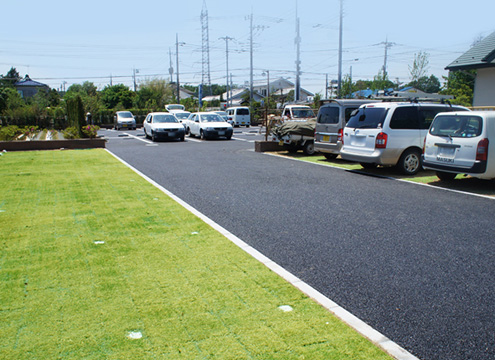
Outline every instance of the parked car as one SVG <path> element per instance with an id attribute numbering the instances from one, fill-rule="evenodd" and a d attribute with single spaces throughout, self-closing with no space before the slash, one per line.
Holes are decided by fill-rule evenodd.
<path id="1" fill-rule="evenodd" d="M 153 113 L 149 113 L 145 119 L 143 126 L 144 131 L 146 138 L 150 137 L 154 141 L 161 139 L 178 139 L 184 142 L 185 133 L 185 129 L 176 118 L 175 116 L 169 113 L 161 112 L 155 112 Z"/>
<path id="2" fill-rule="evenodd" d="M 229 140 L 231 139 L 233 132 L 233 127 L 225 121 L 217 114 L 213 112 L 200 112 L 196 113 L 192 113 L 187 120 L 187 124 L 186 131 L 191 137 L 196 136 L 200 137 L 202 139 L 206 139 L 224 137 Z"/>
<path id="3" fill-rule="evenodd" d="M 342 146 L 343 130 L 351 116 L 352 112 L 357 109 L 362 105 L 368 103 L 377 102 L 377 100 L 338 99 L 333 100 L 322 100 L 323 105 L 319 109 L 316 122 L 314 138 L 314 150 L 320 152 L 328 159 L 334 159 L 339 155 Z"/>
<path id="4" fill-rule="evenodd" d="M 114 128 L 115 130 L 119 130 L 124 128 L 129 129 L 136 129 L 136 121 L 134 115 L 129 111 L 118 111 L 114 116 Z"/>
<path id="5" fill-rule="evenodd" d="M 289 104 L 284 107 L 282 114 L 281 120 L 282 122 L 289 121 L 305 121 L 315 118 L 315 114 L 313 110 L 310 106 L 306 105 L 301 105 Z"/>
<path id="6" fill-rule="evenodd" d="M 169 112 L 173 110 L 180 110 L 184 111 L 185 110 L 185 106 L 180 104 L 167 104 L 166 106 L 165 104 L 165 109 Z"/>
<path id="7" fill-rule="evenodd" d="M 226 110 L 228 117 L 228 121 L 233 125 L 231 126 L 237 127 L 243 125 L 247 127 L 249 127 L 251 123 L 251 120 L 250 111 L 249 107 L 231 107 Z"/>
<path id="8" fill-rule="evenodd" d="M 233 126 L 233 120 L 229 120 L 229 118 L 226 111 L 213 111 L 216 113 L 221 116 L 223 120 L 227 122 Z"/>
<path id="9" fill-rule="evenodd" d="M 179 110 L 174 110 L 170 111 L 170 113 L 175 116 L 178 121 L 183 125 L 185 129 L 185 120 L 190 116 L 191 112 L 187 111 Z"/>
<path id="10" fill-rule="evenodd" d="M 453 180 L 457 174 L 461 173 L 482 179 L 495 179 L 495 146 L 489 146 L 490 142 L 495 145 L 495 111 L 487 111 L 485 112 L 471 112 L 441 113 L 436 116 L 426 136 L 424 144 L 423 165 L 425 169 L 435 170 L 438 177 L 442 180 Z"/>
<path id="11" fill-rule="evenodd" d="M 415 175 L 422 167 L 421 155 L 425 136 L 435 115 L 441 112 L 458 111 L 470 111 L 462 106 L 452 106 L 448 104 L 407 102 L 382 102 L 362 105 L 351 117 L 344 129 L 343 142 L 340 155 L 343 159 L 358 162 L 365 168 L 373 168 L 378 165 L 391 166 L 396 166 L 399 171 L 407 175 Z"/>

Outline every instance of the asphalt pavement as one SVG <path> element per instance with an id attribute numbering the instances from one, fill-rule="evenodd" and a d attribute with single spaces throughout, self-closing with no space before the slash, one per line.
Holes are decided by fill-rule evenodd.
<path id="1" fill-rule="evenodd" d="M 234 140 L 202 141 L 188 138 L 183 142 L 145 142 L 140 130 L 126 132 L 135 137 L 123 136 L 124 132 L 108 131 L 101 132 L 109 138 L 106 148 L 316 289 L 421 359 L 486 359 L 495 357 L 495 323 L 492 312 L 495 307 L 493 221 L 495 202 L 491 200 L 393 180 L 361 175 L 343 170 L 280 158 L 254 152 L 254 139 L 261 139 L 254 128 L 235 129 Z"/>

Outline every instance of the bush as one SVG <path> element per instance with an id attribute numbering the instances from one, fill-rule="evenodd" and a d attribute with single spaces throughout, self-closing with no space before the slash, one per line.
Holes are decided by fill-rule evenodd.
<path id="1" fill-rule="evenodd" d="M 89 137 L 91 139 L 96 137 L 97 135 L 97 133 L 100 128 L 99 126 L 93 125 L 86 125 L 81 128 L 82 132 L 85 137 Z"/>
<path id="2" fill-rule="evenodd" d="M 77 127 L 71 126 L 73 127 L 69 127 L 64 130 L 63 129 L 63 133 L 64 139 L 76 139 L 80 138 L 80 136 L 79 131 Z"/>
<path id="3" fill-rule="evenodd" d="M 0 141 L 10 141 L 15 140 L 18 136 L 22 134 L 24 132 L 18 126 L 14 125 L 8 125 L 10 126 L 5 126 L 0 128 Z"/>

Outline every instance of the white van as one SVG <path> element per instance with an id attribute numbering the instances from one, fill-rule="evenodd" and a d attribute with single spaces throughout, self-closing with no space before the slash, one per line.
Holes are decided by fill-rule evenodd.
<path id="1" fill-rule="evenodd" d="M 481 179 L 495 179 L 495 146 L 489 146 L 490 142 L 495 145 L 495 111 L 479 111 L 473 112 L 440 113 L 435 118 L 425 139 L 423 154 L 423 165 L 425 169 L 435 170 L 440 180 L 453 180 L 458 173 L 466 174 Z"/>
<path id="2" fill-rule="evenodd" d="M 243 125 L 247 127 L 249 127 L 251 123 L 251 120 L 250 111 L 249 107 L 231 107 L 226 110 L 228 118 L 228 121 L 232 126 L 237 127 Z"/>
<path id="3" fill-rule="evenodd" d="M 343 146 L 340 153 L 341 159 L 358 162 L 365 168 L 373 168 L 378 165 L 391 166 L 396 166 L 399 171 L 406 175 L 415 175 L 422 167 L 422 161 L 421 157 L 424 140 L 433 119 L 439 112 L 469 111 L 469 109 L 459 106 L 452 106 L 448 104 L 415 102 L 385 102 L 362 105 L 349 120 L 344 130 L 343 141 Z"/>

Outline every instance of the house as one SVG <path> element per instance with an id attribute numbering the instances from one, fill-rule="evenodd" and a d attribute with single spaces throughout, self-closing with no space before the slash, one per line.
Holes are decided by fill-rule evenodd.
<path id="1" fill-rule="evenodd" d="M 446 70 L 455 71 L 469 70 L 473 69 L 477 70 L 475 81 L 473 101 L 473 106 L 495 106 L 495 32 L 493 32 L 458 58 L 445 68 Z"/>
<path id="2" fill-rule="evenodd" d="M 288 80 L 283 78 L 278 79 L 270 82 L 269 85 L 270 95 L 287 96 L 290 91 L 295 91 L 295 84 Z M 268 87 L 268 83 L 253 86 L 253 91 L 257 92 L 263 96 L 267 96 L 268 92 L 267 91 Z M 314 94 L 310 92 L 305 89 L 301 88 L 300 91 L 300 101 L 305 102 L 309 101 L 309 98 L 314 96 Z"/>
<path id="3" fill-rule="evenodd" d="M 226 102 L 228 101 L 232 106 L 237 106 L 241 105 L 244 97 L 249 97 L 250 90 L 246 88 L 241 88 L 237 89 L 232 89 L 231 92 L 230 97 L 228 97 L 227 92 L 223 93 L 220 97 L 220 95 L 209 96 L 203 97 L 202 101 L 205 102 L 220 101 L 221 99 Z M 260 94 L 253 90 L 253 100 L 259 102 L 263 98 Z"/>
<path id="4" fill-rule="evenodd" d="M 38 91 L 42 89 L 46 89 L 48 91 L 50 90 L 49 86 L 36 81 L 30 79 L 28 75 L 26 75 L 25 78 L 15 83 L 14 85 L 17 91 L 18 91 L 22 98 L 29 98 L 35 96 Z"/>

